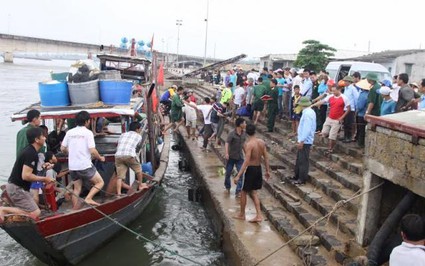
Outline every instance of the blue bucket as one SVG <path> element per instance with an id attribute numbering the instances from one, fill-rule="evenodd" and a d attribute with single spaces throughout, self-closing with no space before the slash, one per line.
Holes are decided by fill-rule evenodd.
<path id="1" fill-rule="evenodd" d="M 121 105 L 128 105 L 130 102 L 133 83 L 131 81 L 119 80 L 100 80 L 99 82 L 100 100 L 106 104 Z"/>
<path id="2" fill-rule="evenodd" d="M 62 81 L 57 81 L 55 82 L 50 82 L 46 83 L 40 82 L 39 85 L 39 94 L 41 102 L 41 107 L 53 107 L 68 106 L 70 103 L 67 83 Z"/>
<path id="3" fill-rule="evenodd" d="M 153 170 L 151 162 L 146 162 L 148 163 L 142 163 L 142 172 L 152 176 L 153 174 Z"/>

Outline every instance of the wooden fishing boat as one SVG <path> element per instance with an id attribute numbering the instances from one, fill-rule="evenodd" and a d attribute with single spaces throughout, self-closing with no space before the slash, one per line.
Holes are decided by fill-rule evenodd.
<path id="1" fill-rule="evenodd" d="M 159 166 L 154 163 L 153 169 L 158 169 L 153 175 L 152 180 L 148 181 L 149 188 L 137 191 L 137 183 L 133 182 L 135 174 L 129 171 L 126 181 L 133 185 L 136 189 L 121 197 L 115 197 L 111 194 L 115 191 L 106 189 L 99 192 L 94 199 L 102 205 L 95 208 L 87 205 L 78 210 L 72 210 L 71 202 L 65 202 L 55 211 L 42 211 L 42 215 L 36 220 L 30 217 L 21 215 L 8 215 L 0 225 L 9 235 L 43 262 L 52 265 L 72 265 L 77 263 L 104 244 L 112 237 L 122 230 L 122 225 L 127 225 L 140 216 L 155 194 L 165 171 L 166 165 Z M 38 109 L 45 124 L 50 120 L 74 118 L 75 114 L 83 110 L 87 110 L 92 118 L 108 118 L 111 122 L 108 127 L 115 129 L 114 133 L 95 137 L 96 148 L 107 160 L 103 163 L 95 164 L 105 183 L 105 189 L 110 180 L 114 178 L 114 156 L 119 136 L 126 131 L 128 124 L 141 114 L 143 128 L 142 133 L 142 148 L 140 154 L 140 163 L 159 162 L 167 164 L 168 148 L 168 139 L 159 146 L 157 141 L 160 133 L 159 128 L 155 128 L 149 115 L 144 114 L 149 99 L 145 97 L 132 98 L 129 105 L 123 105 L 115 106 L 102 104 L 101 102 L 87 106 L 72 106 L 49 108 L 42 107 L 39 103 L 30 106 L 12 116 L 13 121 L 24 120 L 29 109 Z M 66 165 L 67 161 L 66 156 L 57 154 L 59 161 Z M 145 88 L 146 92 L 141 95 L 148 95 L 149 88 Z M 161 160 L 156 156 L 161 155 Z"/>

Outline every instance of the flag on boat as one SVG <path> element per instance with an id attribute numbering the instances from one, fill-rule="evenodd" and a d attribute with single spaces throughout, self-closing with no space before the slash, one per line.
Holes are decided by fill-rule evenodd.
<path id="1" fill-rule="evenodd" d="M 157 85 L 163 86 L 164 84 L 164 73 L 163 62 L 161 62 L 159 68 L 157 78 Z"/>

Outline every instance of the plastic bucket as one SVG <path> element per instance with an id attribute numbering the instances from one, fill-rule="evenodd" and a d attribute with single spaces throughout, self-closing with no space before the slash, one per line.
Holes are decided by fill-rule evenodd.
<path id="1" fill-rule="evenodd" d="M 53 73 L 52 71 L 51 76 L 52 80 L 63 81 L 67 81 L 67 78 L 69 74 L 69 72 Z"/>
<path id="2" fill-rule="evenodd" d="M 152 176 L 153 175 L 153 171 L 152 164 L 151 162 L 146 162 L 148 163 L 143 163 L 142 166 L 142 172 Z"/>
<path id="3" fill-rule="evenodd" d="M 86 105 L 95 103 L 99 101 L 99 87 L 98 80 L 95 80 L 86 82 L 78 83 L 68 83 L 69 90 L 69 94 L 72 105 Z"/>
<path id="4" fill-rule="evenodd" d="M 106 104 L 119 105 L 129 105 L 131 98 L 131 93 L 133 84 L 131 81 L 121 80 L 99 80 L 100 99 Z"/>
<path id="5" fill-rule="evenodd" d="M 66 106 L 70 104 L 68 89 L 67 83 L 63 81 L 55 81 L 51 82 L 45 82 L 47 83 L 41 82 L 39 84 L 39 94 L 41 102 L 41 107 L 53 107 Z"/>

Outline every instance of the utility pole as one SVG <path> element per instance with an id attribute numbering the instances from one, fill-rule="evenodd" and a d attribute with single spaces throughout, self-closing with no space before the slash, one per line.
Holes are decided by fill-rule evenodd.
<path id="1" fill-rule="evenodd" d="M 180 20 L 176 20 L 176 24 L 178 29 L 177 42 L 177 57 L 176 61 L 178 64 L 179 58 L 179 36 L 180 26 L 182 26 L 182 22 L 184 21 Z M 178 68 L 178 65 L 177 66 Z"/>
<path id="2" fill-rule="evenodd" d="M 207 45 L 208 29 L 208 24 L 209 8 L 209 0 L 207 0 L 207 12 L 205 21 L 206 23 L 205 41 L 204 58 L 203 66 L 205 67 L 206 65 L 206 61 Z"/>

